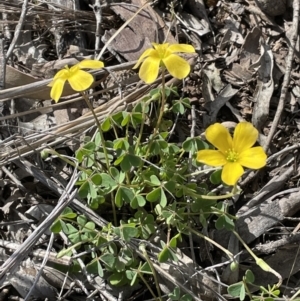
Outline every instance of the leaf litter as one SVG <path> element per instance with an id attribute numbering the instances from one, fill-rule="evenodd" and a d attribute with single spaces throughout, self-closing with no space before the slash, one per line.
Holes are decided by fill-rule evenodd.
<path id="1" fill-rule="evenodd" d="M 241 186 L 244 192 L 235 203 L 234 211 L 239 218 L 235 226 L 243 239 L 282 276 L 287 287 L 285 295 L 290 297 L 299 277 L 298 245 L 299 241 L 299 170 L 298 166 L 299 130 L 299 40 L 295 16 L 299 10 L 298 0 L 215 1 L 211 0 L 163 1 L 146 2 L 142 0 L 106 1 L 38 1 L 0 1 L 2 35 L 0 41 L 0 58 L 4 58 L 11 45 L 12 56 L 6 62 L 1 59 L 1 130 L 1 205 L 0 288 L 1 300 L 11 300 L 11 295 L 25 298 L 32 286 L 31 298 L 56 300 L 58 292 L 65 294 L 65 300 L 86 300 L 86 296 L 93 294 L 95 300 L 101 295 L 104 300 L 116 300 L 121 296 L 133 300 L 142 300 L 146 289 L 140 286 L 122 289 L 109 285 L 105 278 L 96 277 L 94 281 L 88 273 L 68 273 L 69 257 L 62 261 L 54 256 L 62 246 L 63 238 L 52 246 L 46 263 L 42 264 L 38 251 L 45 252 L 50 238 L 49 226 L 66 205 L 62 199 L 59 209 L 56 204 L 63 191 L 61 187 L 75 182 L 73 171 L 54 157 L 45 161 L 40 160 L 39 153 L 47 144 L 70 156 L 79 148 L 83 134 L 90 131 L 94 123 L 80 96 L 70 89 L 63 91 L 64 102 L 53 104 L 50 100 L 50 89 L 47 85 L 56 72 L 66 65 L 74 65 L 78 60 L 99 55 L 102 48 L 107 69 L 94 72 L 97 81 L 93 87 L 93 105 L 101 122 L 109 112 L 120 112 L 131 106 L 149 92 L 148 87 L 142 84 L 131 69 L 138 57 L 153 42 L 190 42 L 196 49 L 198 56 L 191 59 L 192 71 L 183 86 L 177 82 L 180 92 L 191 99 L 197 120 L 193 135 L 200 137 L 211 123 L 219 122 L 231 129 L 239 121 L 251 121 L 260 132 L 259 142 L 269 153 L 267 168 L 259 173 L 250 172 L 244 176 Z M 158 274 L 161 292 L 168 295 L 176 286 L 197 300 L 226 300 L 225 286 L 239 281 L 244 269 L 242 264 L 240 274 L 229 271 L 223 259 L 213 246 L 194 236 L 194 243 L 201 251 L 193 260 L 185 245 L 177 255 L 179 262 L 171 264 L 152 263 Z M 212 229 L 208 226 L 204 231 L 217 242 L 236 255 L 241 250 L 229 231 Z M 250 261 L 248 253 L 241 253 L 239 261 L 251 266 L 257 283 L 264 285 L 276 283 L 276 278 L 261 271 Z M 97 213 L 83 205 L 73 195 L 73 208 L 101 227 L 108 222 Z M 178 120 L 175 129 L 181 143 L 191 135 L 192 117 Z M 145 9 L 138 15 L 133 14 L 144 5 Z M 27 11 L 23 21 L 19 11 Z M 162 234 L 155 237 L 154 241 L 162 240 Z M 51 221 L 45 226 L 47 215 Z M 68 185 L 70 193 L 73 185 Z M 59 212 L 51 212 L 56 207 Z M 294 45 L 294 54 L 290 48 Z"/>

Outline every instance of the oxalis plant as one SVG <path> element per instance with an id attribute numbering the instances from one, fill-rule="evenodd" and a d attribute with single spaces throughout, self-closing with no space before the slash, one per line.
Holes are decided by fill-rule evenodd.
<path id="1" fill-rule="evenodd" d="M 165 83 L 165 75 L 168 71 L 174 78 L 183 79 L 190 73 L 190 64 L 177 53 L 195 53 L 194 49 L 191 45 L 181 44 L 154 44 L 143 53 L 133 68 L 139 68 L 139 76 L 146 84 L 150 84 L 156 80 L 160 71 L 162 78 L 161 87 L 154 89 L 130 110 L 109 114 L 101 124 L 92 108 L 86 91 L 94 81 L 93 75 L 82 69 L 96 69 L 103 68 L 103 61 L 85 60 L 70 68 L 66 66 L 56 74 L 51 83 L 51 97 L 55 102 L 59 101 L 66 81 L 76 91 L 80 92 L 94 116 L 98 132 L 92 137 L 86 137 L 75 155 L 81 175 L 77 183 L 79 196 L 93 209 L 99 210 L 109 216 L 111 221 L 107 226 L 99 228 L 83 215 L 78 215 L 68 207 L 53 224 L 51 229 L 54 233 L 65 232 L 72 246 L 60 251 L 59 256 L 70 255 L 73 249 L 86 252 L 83 255 L 87 271 L 100 277 L 107 276 L 112 285 L 133 285 L 139 281 L 143 281 L 155 299 L 161 299 L 156 273 L 151 261 L 147 254 L 147 244 L 141 244 L 140 249 L 144 256 L 141 260 L 127 242 L 137 239 L 153 243 L 152 238 L 158 229 L 166 233 L 166 239 L 161 238 L 157 258 L 160 263 L 177 259 L 176 248 L 183 236 L 193 234 L 205 239 L 223 251 L 230 260 L 232 269 L 238 268 L 238 264 L 233 254 L 192 227 L 192 220 L 204 226 L 211 215 L 217 216 L 215 226 L 218 230 L 224 228 L 233 232 L 262 269 L 277 276 L 279 281 L 273 288 L 265 289 L 260 297 L 266 300 L 278 296 L 282 278 L 265 262 L 256 256 L 244 242 L 235 230 L 234 222 L 236 218 L 227 212 L 227 207 L 223 201 L 239 193 L 237 183 L 244 172 L 244 168 L 259 169 L 265 166 L 267 157 L 262 147 L 253 147 L 259 134 L 250 122 L 241 122 L 237 126 L 232 137 L 227 129 L 219 123 L 214 124 L 205 129 L 206 142 L 197 137 L 189 138 L 180 145 L 170 141 L 170 134 L 168 130 L 173 124 L 167 117 L 173 114 L 183 115 L 190 106 L 189 99 L 180 97 L 175 86 L 167 87 Z M 247 294 L 252 299 L 247 283 L 252 283 L 254 278 L 249 270 L 241 282 L 232 285 L 227 289 L 230 294 L 243 300 Z M 181 294 L 178 287 L 168 296 L 173 300 L 191 300 L 191 296 Z M 211 192 L 212 186 L 221 184 L 230 192 L 223 195 L 216 195 Z M 157 292 L 153 291 L 146 280 L 151 276 L 156 284 Z M 57 155 L 70 164 L 74 163 L 51 149 L 46 149 L 48 153 Z M 201 175 L 201 179 L 191 182 L 191 178 L 197 179 Z M 192 153 L 192 165 L 188 155 Z"/>

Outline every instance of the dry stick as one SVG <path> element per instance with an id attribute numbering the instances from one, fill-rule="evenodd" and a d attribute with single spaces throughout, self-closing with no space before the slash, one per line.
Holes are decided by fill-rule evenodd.
<path id="1" fill-rule="evenodd" d="M 18 23 L 15 29 L 15 33 L 12 41 L 8 50 L 6 54 L 6 58 L 7 60 L 10 56 L 13 50 L 18 39 L 25 20 L 26 15 L 28 6 L 28 0 L 24 0 L 22 7 L 20 18 Z"/>
<path id="2" fill-rule="evenodd" d="M 286 65 L 286 71 L 284 77 L 281 93 L 277 109 L 274 118 L 269 134 L 267 138 L 266 144 L 264 145 L 264 149 L 267 151 L 270 145 L 272 139 L 277 129 L 278 124 L 283 110 L 284 108 L 287 91 L 289 83 L 293 59 L 295 46 L 297 40 L 298 34 L 299 11 L 299 2 L 300 0 L 294 0 L 293 3 L 293 22 L 292 26 L 293 28 L 293 32 L 290 40 L 290 44 Z"/>
<path id="3" fill-rule="evenodd" d="M 291 151 L 295 150 L 299 148 L 300 148 L 300 144 L 299 143 L 297 144 L 293 144 L 295 145 L 288 146 L 285 148 L 275 153 L 268 157 L 267 162 L 268 163 L 272 162 L 275 159 L 279 156 L 286 153 L 291 153 Z"/>
<path id="4" fill-rule="evenodd" d="M 43 272 L 43 270 L 48 260 L 50 253 L 50 251 L 53 245 L 54 239 L 54 233 L 51 233 L 46 252 L 45 256 L 37 274 L 33 284 L 31 287 L 24 300 L 25 301 L 29 300 L 33 291 L 34 290 L 37 283 L 39 279 Z"/>
<path id="5" fill-rule="evenodd" d="M 95 4 L 93 5 L 88 5 L 92 8 L 95 15 L 96 21 L 95 41 L 95 57 L 99 54 L 100 46 L 100 40 L 101 42 L 100 33 L 100 27 L 102 19 L 102 8 L 100 2 L 100 0 L 95 0 Z"/>
<path id="6" fill-rule="evenodd" d="M 191 127 L 190 134 L 191 138 L 194 138 L 195 136 L 196 120 L 195 105 L 192 105 L 191 108 Z M 192 233 L 189 233 L 189 244 L 191 252 L 191 255 L 193 262 L 196 262 L 196 259 L 194 250 L 193 237 Z M 187 200 L 187 205 L 188 205 L 187 209 L 189 220 L 189 226 L 192 227 L 192 218 L 189 216 L 191 212 L 191 201 L 189 197 Z M 189 152 L 189 172 L 191 172 L 192 168 L 192 154 L 193 153 Z M 191 178 L 189 181 L 192 180 Z"/>
<path id="7" fill-rule="evenodd" d="M 62 266 L 68 267 L 72 264 L 72 260 L 70 256 L 65 256 L 61 258 L 57 258 L 57 253 L 51 251 L 48 257 L 48 262 L 49 262 L 53 264 L 64 265 Z M 0 240 L 0 248 L 5 249 L 9 249 L 11 253 L 12 252 L 20 248 L 22 244 L 15 243 L 1 239 Z M 34 257 L 38 259 L 38 260 L 42 260 L 46 255 L 46 251 L 42 249 L 34 249 L 36 250 L 32 250 L 29 254 L 30 257 Z M 15 224 L 15 221 L 13 221 L 9 224 Z M 29 221 L 24 221 L 24 223 L 25 223 Z"/>
<path id="8" fill-rule="evenodd" d="M 0 90 L 1 90 L 5 89 L 5 85 L 6 67 L 6 60 L 4 50 L 4 39 L 2 38 L 0 38 Z"/>
<path id="9" fill-rule="evenodd" d="M 9 42 L 12 38 L 12 36 L 10 27 L 9 23 L 10 24 L 8 16 L 8 13 L 6 12 L 2 12 L 3 31 L 3 35 Z"/>
<path id="10" fill-rule="evenodd" d="M 60 198 L 59 202 L 51 213 L 29 236 L 26 240 L 5 262 L 0 268 L 0 287 L 5 280 L 7 273 L 13 273 L 17 266 L 27 255 L 43 233 L 48 230 L 53 221 L 59 216 L 65 207 L 69 205 L 69 204 L 74 198 L 76 194 L 76 189 L 71 194 L 71 190 L 72 190 L 78 178 L 79 174 L 76 174 L 76 169 L 71 179 L 63 193 Z"/>
<path id="11" fill-rule="evenodd" d="M 8 100 L 11 98 L 15 98 L 19 96 L 25 96 L 23 95 L 43 90 L 53 79 L 45 79 L 47 80 L 43 80 L 36 82 L 32 83 L 21 86 L 11 88 L 0 91 L 0 102 L 3 102 Z M 107 71 L 120 71 L 130 69 L 133 67 L 136 62 L 135 61 L 133 62 L 128 62 L 121 64 L 109 67 L 106 67 L 104 71 L 103 67 L 102 69 L 90 71 L 91 74 L 95 76 L 98 75 L 103 75 L 107 74 Z M 51 95 L 49 93 L 47 91 L 47 95 Z M 75 91 L 74 94 L 76 94 Z"/>

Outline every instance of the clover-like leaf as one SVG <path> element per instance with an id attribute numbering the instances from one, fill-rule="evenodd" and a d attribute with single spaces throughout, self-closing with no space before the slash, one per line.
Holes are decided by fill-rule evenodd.
<path id="1" fill-rule="evenodd" d="M 91 262 L 86 265 L 87 272 L 90 272 L 88 273 L 99 275 L 101 277 L 105 276 L 104 275 L 103 269 L 100 262 L 99 262 L 98 258 L 96 258 L 91 261 Z"/>
<path id="2" fill-rule="evenodd" d="M 101 127 L 102 131 L 105 132 L 109 131 L 111 127 L 111 123 L 110 116 L 109 116 L 102 122 Z"/>
<path id="3" fill-rule="evenodd" d="M 115 256 L 112 254 L 111 254 L 107 253 L 109 254 L 105 254 L 101 256 L 100 255 L 100 260 L 110 269 L 112 270 L 114 267 L 116 260 Z"/>
<path id="4" fill-rule="evenodd" d="M 248 269 L 245 274 L 245 278 L 248 283 L 254 283 L 255 279 L 255 277 L 252 271 Z"/>
<path id="5" fill-rule="evenodd" d="M 115 272 L 109 277 L 109 281 L 111 285 L 116 286 L 121 286 L 127 283 L 127 281 L 126 274 L 123 272 Z"/>
<path id="6" fill-rule="evenodd" d="M 166 245 L 162 250 L 163 251 L 159 252 L 158 257 L 158 261 L 161 263 L 163 263 L 167 261 L 171 258 L 171 255 L 169 250 Z"/>
<path id="7" fill-rule="evenodd" d="M 222 169 L 221 169 L 214 171 L 210 176 L 210 182 L 215 185 L 217 185 L 221 184 L 222 180 L 221 179 Z"/>
<path id="8" fill-rule="evenodd" d="M 66 223 L 64 226 L 62 223 L 63 232 L 67 235 L 74 234 L 72 233 L 76 233 L 78 232 L 78 228 L 77 230 L 71 223 Z"/>
<path id="9" fill-rule="evenodd" d="M 77 223 L 83 228 L 87 222 L 87 217 L 83 215 L 79 215 L 77 218 Z"/>
<path id="10" fill-rule="evenodd" d="M 140 207 L 144 207 L 146 203 L 146 202 L 145 198 L 141 195 L 137 195 L 131 200 L 130 204 L 131 208 L 136 209 Z"/>
<path id="11" fill-rule="evenodd" d="M 147 201 L 152 202 L 158 201 L 160 199 L 162 190 L 159 186 L 158 188 L 154 189 L 146 195 L 146 197 Z"/>
<path id="12" fill-rule="evenodd" d="M 241 301 L 245 299 L 245 287 L 243 282 L 239 282 L 234 284 L 233 284 L 228 287 L 227 290 L 230 295 L 234 297 L 239 297 Z"/>
<path id="13" fill-rule="evenodd" d="M 56 234 L 58 233 L 62 230 L 61 221 L 58 219 L 54 221 L 50 228 L 51 232 L 55 233 Z"/>
<path id="14" fill-rule="evenodd" d="M 117 188 L 118 186 L 118 184 L 116 182 L 109 174 L 105 173 L 101 173 L 102 180 L 101 187 L 103 187 L 104 193 L 107 194 L 111 192 Z"/>
<path id="15" fill-rule="evenodd" d="M 134 128 L 135 128 L 140 124 L 143 122 L 143 114 L 139 112 L 132 112 L 131 115 L 131 123 L 133 127 Z"/>
<path id="16" fill-rule="evenodd" d="M 171 298 L 169 299 L 176 301 L 180 299 L 180 291 L 179 287 L 175 287 L 173 291 L 174 292 L 172 292 L 167 295 Z"/>
<path id="17" fill-rule="evenodd" d="M 182 145 L 183 149 L 187 152 L 196 153 L 196 151 L 204 149 L 208 149 L 209 148 L 208 144 L 201 140 L 200 138 L 196 137 L 194 138 L 187 138 L 186 141 L 184 141 Z"/>
<path id="18" fill-rule="evenodd" d="M 123 127 L 127 125 L 130 121 L 130 113 L 125 111 L 122 111 L 123 119 L 121 123 L 122 128 Z"/>
<path id="19" fill-rule="evenodd" d="M 184 294 L 180 299 L 180 301 L 192 301 L 193 300 L 192 296 L 188 294 Z"/>
<path id="20" fill-rule="evenodd" d="M 96 144 L 94 142 L 90 141 L 79 148 L 75 153 L 76 159 L 77 159 L 79 163 L 81 163 L 85 157 L 95 152 L 96 146 Z"/>
<path id="21" fill-rule="evenodd" d="M 138 230 L 135 223 L 129 223 L 127 224 L 121 221 L 121 225 L 119 227 L 115 227 L 114 230 L 115 234 L 117 235 L 126 241 L 129 242 L 131 238 L 136 237 L 137 237 L 138 233 Z"/>
<path id="22" fill-rule="evenodd" d="M 64 218 L 71 219 L 75 218 L 77 215 L 77 214 L 73 212 L 71 208 L 67 207 L 63 210 L 63 211 L 60 216 L 60 218 Z"/>
<path id="23" fill-rule="evenodd" d="M 133 200 L 135 196 L 133 191 L 131 189 L 124 186 L 120 186 L 122 187 L 119 187 L 115 196 L 115 202 L 118 208 L 122 207 L 123 203 L 129 203 Z"/>

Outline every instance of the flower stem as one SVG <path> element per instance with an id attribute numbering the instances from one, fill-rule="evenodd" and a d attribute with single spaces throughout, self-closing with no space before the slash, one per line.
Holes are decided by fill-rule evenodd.
<path id="1" fill-rule="evenodd" d="M 143 133 L 146 117 L 145 110 L 146 105 L 143 101 L 142 105 L 143 103 L 142 116 L 142 121 L 140 127 L 138 139 L 137 139 L 135 147 L 135 153 L 137 153 L 137 151 L 140 145 L 142 139 Z"/>
<path id="2" fill-rule="evenodd" d="M 234 234 L 239 240 L 243 245 L 248 252 L 253 258 L 258 266 L 263 270 L 267 272 L 271 273 L 278 278 L 279 282 L 275 285 L 279 288 L 281 286 L 282 282 L 282 277 L 278 272 L 273 269 L 264 261 L 260 258 L 256 256 L 253 252 L 243 240 L 238 233 L 234 230 L 231 231 L 234 233 Z"/>
<path id="3" fill-rule="evenodd" d="M 85 101 L 89 108 L 92 113 L 98 128 L 99 133 L 101 138 L 102 146 L 105 159 L 106 163 L 107 171 L 109 174 L 110 172 L 109 168 L 110 166 L 107 149 L 106 148 L 104 135 L 102 130 L 101 125 L 97 117 L 91 104 L 88 99 L 86 94 L 83 92 L 81 92 L 82 95 Z M 113 215 L 114 221 L 114 225 L 117 226 L 117 220 L 116 209 L 113 195 L 111 195 L 111 200 Z"/>
<path id="4" fill-rule="evenodd" d="M 192 197 L 205 199 L 214 200 L 220 200 L 230 198 L 234 196 L 234 194 L 233 193 L 229 193 L 225 195 L 213 196 L 215 195 L 202 195 L 198 194 L 193 190 L 183 185 L 177 185 L 179 184 L 175 185 L 180 188 L 184 191 L 186 195 L 188 195 Z"/>
<path id="5" fill-rule="evenodd" d="M 98 129 L 101 139 L 104 155 L 106 163 L 107 169 L 109 172 L 110 163 L 109 165 L 108 153 L 105 144 L 105 140 L 104 135 L 102 130 L 101 125 L 98 119 L 90 102 L 87 97 L 87 95 L 83 92 L 81 92 L 81 94 L 83 97 L 91 112 L 92 113 L 98 128 Z"/>
<path id="6" fill-rule="evenodd" d="M 159 133 L 159 128 L 163 117 L 165 104 L 166 100 L 165 85 L 165 69 L 163 66 L 162 71 L 162 80 L 161 97 L 161 103 L 159 116 L 157 121 L 155 129 L 154 128 L 153 139 L 154 139 L 157 133 L 158 131 Z"/>
<path id="7" fill-rule="evenodd" d="M 223 251 L 229 258 L 230 260 L 235 261 L 234 255 L 229 251 L 219 244 L 213 240 L 199 232 L 188 226 L 186 228 L 191 232 L 207 241 Z"/>
<path id="8" fill-rule="evenodd" d="M 165 104 L 166 100 L 165 85 L 165 69 L 163 66 L 162 71 L 162 78 L 161 97 L 161 101 L 159 114 L 157 122 L 152 136 L 150 139 L 145 157 L 147 157 L 149 154 L 151 147 L 156 136 L 159 132 L 159 128 L 163 117 Z"/>
<path id="9" fill-rule="evenodd" d="M 155 299 L 157 299 L 161 301 L 163 300 L 161 294 L 159 283 L 156 272 L 150 259 L 148 255 L 144 244 L 141 244 L 139 247 L 139 248 L 142 252 L 145 259 L 149 265 L 150 268 L 153 276 L 157 291 L 159 295 L 159 298 L 155 298 L 157 297 L 154 295 Z"/>

